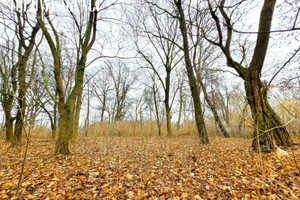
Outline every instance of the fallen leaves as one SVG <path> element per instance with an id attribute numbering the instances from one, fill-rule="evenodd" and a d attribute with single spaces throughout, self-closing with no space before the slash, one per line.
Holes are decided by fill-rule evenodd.
<path id="1" fill-rule="evenodd" d="M 263 158 L 260 160 L 258 154 L 251 151 L 250 146 L 239 144 L 245 144 L 246 140 L 238 139 L 216 139 L 209 145 L 199 145 L 199 138 L 193 137 L 132 138 L 118 138 L 104 138 L 92 139 L 71 144 L 72 156 L 53 156 L 54 142 L 34 142 L 30 143 L 28 158 L 26 162 L 24 177 L 20 192 L 20 199 L 163 199 L 294 199 L 300 199 L 299 172 L 294 162 L 299 163 L 299 149 L 294 148 L 295 158 L 291 159 L 290 150 L 283 150 L 290 155 L 284 159 L 279 159 L 277 153 L 262 154 Z M 1 142 L 0 171 L 0 199 L 10 199 L 14 196 L 21 165 L 23 148 L 19 149 L 7 149 L 5 144 Z"/>

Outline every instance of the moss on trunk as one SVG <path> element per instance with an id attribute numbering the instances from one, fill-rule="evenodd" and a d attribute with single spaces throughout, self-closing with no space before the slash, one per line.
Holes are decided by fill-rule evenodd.
<path id="1" fill-rule="evenodd" d="M 68 110 L 66 113 L 62 114 L 59 123 L 59 128 L 56 141 L 55 148 L 55 155 L 61 154 L 64 155 L 68 155 L 71 153 L 69 149 L 69 142 L 72 136 L 73 132 L 73 112 L 70 111 L 72 110 Z"/>
<path id="2" fill-rule="evenodd" d="M 291 137 L 286 128 L 281 121 L 279 117 L 272 108 L 268 102 L 267 95 L 268 88 L 263 86 L 263 84 L 257 76 L 255 76 L 255 73 L 252 73 L 253 76 L 245 80 L 245 87 L 248 103 L 250 106 L 255 126 L 254 137 L 253 141 L 252 146 L 255 151 L 259 151 L 260 149 L 267 152 L 271 151 L 275 149 L 275 145 L 282 146 L 292 146 L 293 144 Z"/>

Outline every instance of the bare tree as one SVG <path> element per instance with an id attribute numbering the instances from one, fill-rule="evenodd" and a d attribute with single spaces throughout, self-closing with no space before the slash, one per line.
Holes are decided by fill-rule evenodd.
<path id="1" fill-rule="evenodd" d="M 212 101 L 211 101 L 206 88 L 205 82 L 203 79 L 208 76 L 210 72 L 210 68 L 215 64 L 219 57 L 219 53 L 216 53 L 216 47 L 206 41 L 201 35 L 201 31 L 200 27 L 207 27 L 208 30 L 211 26 L 207 18 L 207 10 L 200 10 L 201 4 L 198 0 L 193 8 L 189 7 L 188 12 L 189 23 L 194 25 L 187 26 L 187 29 L 192 48 L 191 49 L 192 62 L 193 66 L 196 76 L 197 83 L 204 95 L 204 97 L 209 107 L 213 114 L 215 120 L 224 136 L 225 137 L 230 137 L 222 122 Z M 203 110 L 204 113 L 205 106 Z"/>
<path id="2" fill-rule="evenodd" d="M 201 143 L 209 143 L 209 141 L 205 126 L 205 124 L 202 110 L 201 105 L 199 88 L 197 85 L 197 81 L 194 72 L 193 66 L 190 55 L 190 47 L 189 43 L 187 27 L 185 14 L 184 12 L 183 5 L 181 0 L 174 0 L 174 3 L 176 7 L 177 15 L 175 16 L 178 20 L 183 42 L 183 46 L 182 49 L 184 53 L 184 57 L 185 61 L 186 69 L 188 75 L 189 83 L 193 100 L 194 106 L 195 118 L 198 131 Z"/>
<path id="3" fill-rule="evenodd" d="M 0 73 L 2 81 L 1 82 L 1 103 L 5 116 L 5 125 L 6 141 L 11 141 L 13 134 L 13 125 L 15 118 L 12 114 L 13 105 L 15 94 L 15 92 L 17 88 L 17 74 L 16 65 L 13 65 L 13 61 L 9 59 L 14 58 L 13 53 L 14 55 L 14 44 L 10 46 L 10 41 L 7 41 L 5 45 L 13 50 L 9 51 L 5 50 L 7 49 L 1 48 L 0 54 L 1 56 Z"/>
<path id="4" fill-rule="evenodd" d="M 146 102 L 148 103 L 150 111 L 153 112 L 156 120 L 156 124 L 158 129 L 158 135 L 161 136 L 162 134 L 161 128 L 163 120 L 163 110 L 160 105 L 161 99 L 159 91 L 159 86 L 157 83 L 156 75 L 154 73 L 150 73 L 150 80 L 151 80 L 150 84 L 148 84 L 146 85 L 148 89 L 146 94 Z M 154 109 L 153 107 L 154 105 Z"/>
<path id="5" fill-rule="evenodd" d="M 244 81 L 245 89 L 248 103 L 250 106 L 256 127 L 254 133 L 253 147 L 255 151 L 261 148 L 266 151 L 269 151 L 275 148 L 273 140 L 275 140 L 278 145 L 291 146 L 293 143 L 289 133 L 282 123 L 279 117 L 271 107 L 267 99 L 268 86 L 261 80 L 261 74 L 269 45 L 271 27 L 273 15 L 276 3 L 276 0 L 264 0 L 263 6 L 260 14 L 258 32 L 252 58 L 249 67 L 242 66 L 245 59 L 245 48 L 242 46 L 243 56 L 241 61 L 236 60 L 231 49 L 234 32 L 234 21 L 233 17 L 234 11 L 239 11 L 239 6 L 245 2 L 244 1 L 231 5 L 226 5 L 226 0 L 221 0 L 218 4 L 214 4 L 209 0 L 207 0 L 211 16 L 215 24 L 217 36 L 213 38 L 207 35 L 204 28 L 202 32 L 204 37 L 211 43 L 220 48 L 226 58 L 228 67 L 233 68 Z M 225 27 L 226 33 L 224 30 Z"/>
<path id="6" fill-rule="evenodd" d="M 122 61 L 112 62 L 111 61 L 106 63 L 108 68 L 108 73 L 110 77 L 112 80 L 114 93 L 113 104 L 113 121 L 116 122 L 120 120 L 123 120 L 128 109 L 131 103 L 128 100 L 128 94 L 137 78 L 133 71 L 130 71 L 126 63 L 120 62 Z"/>
<path id="7" fill-rule="evenodd" d="M 11 139 L 11 146 L 16 147 L 20 145 L 22 133 L 24 129 L 24 120 L 26 109 L 26 95 L 28 88 L 31 84 L 34 77 L 34 73 L 36 60 L 36 51 L 30 67 L 27 65 L 31 54 L 34 48 L 35 44 L 36 37 L 40 28 L 37 20 L 33 19 L 28 11 L 30 8 L 30 4 L 27 5 L 23 2 L 19 9 L 16 9 L 17 5 L 16 1 L 14 1 L 15 9 L 10 13 L 11 9 L 7 9 L 6 17 L 14 24 L 15 28 L 13 31 L 15 35 L 17 40 L 17 44 L 12 44 L 17 48 L 12 50 L 17 52 L 13 52 L 11 61 L 14 62 L 11 73 L 12 83 L 12 90 L 8 91 L 7 85 L 7 80 L 5 80 L 5 87 L 7 87 L 2 89 L 7 91 L 7 96 L 3 99 L 5 99 L 4 103 L 7 110 L 6 114 L 7 118 L 8 133 L 7 131 L 8 140 L 11 137 L 9 132 L 12 130 L 11 125 L 15 118 L 15 125 L 13 137 Z M 12 103 L 14 97 L 12 96 L 16 96 L 18 104 L 17 107 L 17 115 L 13 118 L 9 117 Z M 7 66 L 5 71 L 1 70 L 2 75 L 7 74 Z M 13 30 L 7 26 L 8 31 L 7 34 Z M 26 76 L 29 74 L 29 79 L 26 80 Z M 0 6 L 7 7 L 4 3 Z M 16 55 L 16 59 L 14 59 L 14 54 Z M 27 72 L 31 71 L 30 73 Z"/>
<path id="8" fill-rule="evenodd" d="M 53 59 L 54 74 L 58 96 L 58 105 L 58 109 L 60 114 L 59 125 L 59 130 L 55 148 L 55 154 L 70 154 L 69 147 L 69 141 L 73 133 L 76 122 L 75 120 L 76 100 L 79 102 L 82 92 L 83 82 L 87 59 L 87 56 L 95 42 L 97 30 L 96 30 L 98 18 L 97 17 L 99 8 L 96 8 L 96 1 L 94 0 L 89 1 L 90 5 L 90 9 L 85 20 L 78 20 L 73 12 L 69 10 L 70 15 L 76 25 L 78 33 L 77 54 L 74 85 L 71 92 L 67 97 L 63 87 L 63 83 L 61 75 L 61 69 L 62 65 L 61 60 L 61 54 L 60 37 L 49 15 L 49 11 L 43 12 L 42 8 L 43 4 L 41 0 L 39 0 L 38 3 L 37 17 L 42 30 L 51 51 Z M 43 19 L 44 15 L 49 24 L 53 35 L 51 35 Z"/>
<path id="9" fill-rule="evenodd" d="M 171 111 L 172 107 L 172 103 L 176 95 L 177 89 L 176 87 L 172 92 L 172 78 L 171 74 L 173 70 L 181 61 L 183 57 L 180 55 L 181 51 L 176 45 L 176 43 L 179 39 L 178 28 L 178 21 L 173 19 L 170 15 L 160 15 L 159 12 L 161 11 L 154 6 L 149 3 L 147 5 L 147 14 L 143 16 L 144 20 L 140 28 L 142 30 L 137 30 L 136 37 L 138 38 L 135 38 L 136 42 L 137 52 L 147 64 L 150 69 L 154 72 L 160 82 L 164 92 L 164 102 L 166 113 L 166 117 L 167 131 L 168 135 L 172 135 L 171 121 L 172 117 Z M 149 51 L 149 46 L 153 47 L 154 51 Z M 143 47 L 143 43 L 147 43 L 147 48 Z M 138 43 L 140 38 L 142 38 L 141 40 L 142 44 Z M 165 69 L 161 72 L 161 68 Z"/>
<path id="10" fill-rule="evenodd" d="M 100 105 L 100 117 L 101 115 L 100 121 L 103 122 L 105 113 L 107 110 L 107 106 L 110 94 L 111 93 L 113 89 L 112 86 L 112 82 L 108 73 L 104 70 L 101 71 L 103 72 L 93 78 L 91 83 L 90 83 L 92 90 L 93 96 L 99 101 Z"/>

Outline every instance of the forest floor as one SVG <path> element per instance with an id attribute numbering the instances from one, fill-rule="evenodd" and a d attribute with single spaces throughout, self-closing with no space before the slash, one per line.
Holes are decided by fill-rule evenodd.
<path id="1" fill-rule="evenodd" d="M 83 140 L 78 140 L 70 145 L 71 156 L 53 156 L 55 141 L 33 141 L 29 143 L 29 149 L 18 199 L 300 199 L 300 178 L 299 174 L 300 162 L 300 147 L 296 146 L 285 150 L 289 156 L 282 156 L 276 152 L 268 153 L 256 153 L 251 150 L 251 141 L 237 138 L 230 139 L 218 138 L 211 138 L 211 145 L 199 145 L 199 138 L 192 136 L 184 136 L 180 137 L 168 137 L 132 138 L 116 137 L 94 138 Z M 18 149 L 8 148 L 9 144 L 0 141 L 0 199 L 12 199 L 16 192 L 25 145 Z"/>

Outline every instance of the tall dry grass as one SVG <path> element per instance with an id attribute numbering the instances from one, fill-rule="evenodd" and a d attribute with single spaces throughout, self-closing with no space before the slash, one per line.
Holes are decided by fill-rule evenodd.
<path id="1" fill-rule="evenodd" d="M 99 122 L 94 124 L 89 127 L 88 132 L 88 137 L 108 137 L 112 136 L 129 137 L 144 137 L 159 136 L 158 129 L 155 120 L 149 120 L 144 122 L 136 121 L 121 121 L 113 123 L 111 122 Z M 185 123 L 178 128 L 177 128 L 176 124 L 172 124 L 172 136 L 185 135 L 192 135 L 196 134 L 196 127 L 194 122 L 190 121 Z M 162 122 L 161 131 L 161 136 L 167 136 L 167 131 L 166 124 Z M 79 134 L 83 136 L 85 133 L 83 128 Z"/>
<path id="2" fill-rule="evenodd" d="M 100 122 L 93 124 L 89 126 L 87 136 L 88 138 L 103 137 L 153 137 L 158 136 L 158 128 L 155 120 L 142 121 L 144 122 L 136 121 L 120 121 L 115 123 L 109 122 Z M 35 125 L 26 131 L 30 133 L 30 140 L 44 141 L 47 140 L 54 140 L 51 130 L 49 127 L 41 125 Z M 186 135 L 197 136 L 197 129 L 194 121 L 187 121 L 178 128 L 176 124 L 172 124 L 172 136 L 179 136 Z M 248 126 L 243 125 L 241 130 L 238 130 L 237 126 L 231 126 L 228 130 L 231 137 L 252 138 L 253 128 Z M 214 120 L 206 121 L 206 127 L 209 137 L 222 137 L 222 134 L 217 125 L 215 125 Z M 299 120 L 297 119 L 287 126 L 288 129 L 292 135 L 293 138 L 298 141 L 300 137 L 299 128 Z M 78 135 L 73 137 L 72 141 L 86 137 L 86 127 L 80 127 Z M 166 124 L 162 122 L 161 131 L 161 136 L 167 136 L 167 131 Z M 0 130 L 0 140 L 5 141 L 5 129 L 3 126 Z M 251 124 L 251 121 L 246 121 L 245 124 Z"/>

